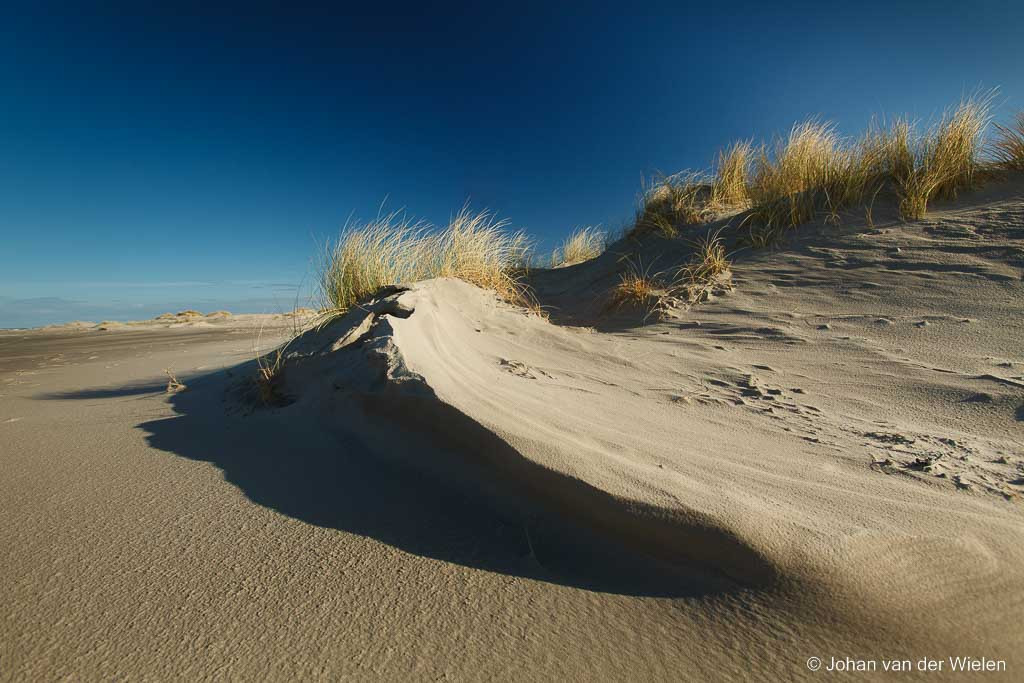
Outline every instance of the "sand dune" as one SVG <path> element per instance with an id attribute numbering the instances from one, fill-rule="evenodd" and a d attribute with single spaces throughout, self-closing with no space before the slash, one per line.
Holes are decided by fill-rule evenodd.
<path id="1" fill-rule="evenodd" d="M 551 319 L 528 313 L 460 280 L 440 279 L 398 286 L 288 345 L 277 405 L 266 406 L 253 394 L 252 327 L 227 316 L 192 328 L 23 332 L 0 335 L 0 417 L 6 470 L 2 538 L 9 552 L 1 568 L 12 603 L 2 627 L 6 676 L 188 675 L 216 670 L 227 676 L 686 679 L 808 676 L 807 657 L 987 657 L 1006 661 L 1008 681 L 1023 667 L 1019 615 L 1024 597 L 1024 289 L 1024 192 L 1012 181 L 903 225 L 879 208 L 872 230 L 848 216 L 843 227 L 807 227 L 782 248 L 735 254 L 731 289 L 645 325 L 639 312 L 607 310 L 607 293 L 621 269 L 623 242 L 593 261 L 536 274 L 532 282 Z M 638 257 L 667 267 L 686 260 L 686 243 L 648 238 Z M 164 395 L 159 372 L 174 360 L 188 390 Z"/>

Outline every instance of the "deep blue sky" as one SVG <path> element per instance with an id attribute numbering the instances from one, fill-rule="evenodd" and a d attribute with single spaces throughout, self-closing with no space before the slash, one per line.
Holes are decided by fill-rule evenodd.
<path id="1" fill-rule="evenodd" d="M 76 319 L 132 319 L 182 307 L 270 310 L 290 308 L 320 239 L 335 235 L 349 216 L 372 217 L 382 201 L 439 224 L 467 200 L 511 219 L 547 248 L 576 225 L 600 223 L 617 228 L 630 216 L 644 174 L 707 165 L 717 147 L 735 138 L 772 136 L 811 114 L 834 120 L 847 132 L 858 132 L 873 113 L 929 116 L 979 86 L 1001 86 L 999 117 L 1024 107 L 1024 2 L 968 2 L 727 3 L 605 5 L 482 3 L 473 6 L 385 3 L 376 15 L 362 2 L 354 9 L 251 3 L 224 10 L 180 3 L 37 4 L 0 11 L 0 328 Z"/>

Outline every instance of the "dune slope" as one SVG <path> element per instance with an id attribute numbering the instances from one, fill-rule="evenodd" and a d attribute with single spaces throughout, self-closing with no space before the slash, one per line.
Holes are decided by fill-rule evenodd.
<path id="1" fill-rule="evenodd" d="M 316 411 L 329 427 L 360 430 L 378 452 L 485 493 L 520 513 L 566 516 L 662 561 L 710 570 L 749 587 L 803 596 L 801 600 L 872 628 L 908 629 L 920 643 L 965 646 L 1011 658 L 1021 631 L 1014 614 L 1024 595 L 1024 519 L 1020 506 L 1024 471 L 1021 274 L 1024 203 L 1012 193 L 978 205 L 949 208 L 916 225 L 809 229 L 784 251 L 741 256 L 734 268 L 735 291 L 659 323 L 615 331 L 558 325 L 501 303 L 491 294 L 456 280 L 433 280 L 398 288 L 292 345 L 287 392 L 303 407 Z M 615 270 L 615 255 L 550 275 L 538 291 L 559 291 L 561 307 L 577 307 L 566 279 L 591 282 L 596 292 Z"/>
<path id="2" fill-rule="evenodd" d="M 121 678 L 366 679 L 815 680 L 806 658 L 983 657 L 1006 660 L 1006 671 L 985 679 L 1019 679 L 1024 595 L 1024 357 L 1023 351 L 1024 191 L 1018 181 L 936 209 L 925 221 L 901 225 L 879 204 L 873 229 L 846 215 L 843 227 L 805 226 L 777 250 L 736 252 L 731 291 L 644 325 L 643 311 L 608 311 L 607 299 L 627 255 L 662 270 L 687 259 L 687 240 L 620 242 L 596 260 L 531 276 L 550 321 L 528 314 L 458 280 L 436 280 L 394 288 L 344 317 L 289 343 L 271 406 L 258 399 L 253 348 L 290 334 L 290 319 L 132 325 L 0 333 L 0 542 L 10 551 L 0 555 L 0 679 Z M 166 367 L 187 386 L 170 394 Z M 917 679 L 962 679 L 947 669 Z"/>

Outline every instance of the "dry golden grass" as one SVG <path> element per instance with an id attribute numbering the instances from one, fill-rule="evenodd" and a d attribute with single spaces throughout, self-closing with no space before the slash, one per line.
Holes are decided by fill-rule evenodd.
<path id="1" fill-rule="evenodd" d="M 913 124 L 907 119 L 897 118 L 887 128 L 874 121 L 859 142 L 856 152 L 863 174 L 873 178 L 889 177 L 894 178 L 902 177 L 913 170 L 915 162 L 913 147 Z"/>
<path id="2" fill-rule="evenodd" d="M 411 222 L 399 213 L 388 214 L 363 225 L 347 228 L 337 243 L 328 247 L 321 273 L 320 284 L 324 308 L 333 313 L 341 313 L 373 295 L 385 286 L 439 277 L 454 277 L 496 292 L 505 299 L 518 303 L 528 303 L 520 275 L 528 255 L 529 245 L 523 233 L 506 231 L 507 224 L 485 211 L 474 213 L 465 208 L 453 217 L 445 229 L 438 231 L 423 222 Z"/>
<path id="3" fill-rule="evenodd" d="M 551 259 L 552 267 L 568 266 L 595 258 L 605 251 L 607 243 L 607 234 L 598 228 L 589 226 L 576 229 L 552 254 Z"/>
<path id="4" fill-rule="evenodd" d="M 612 289 L 610 307 L 614 309 L 619 309 L 626 307 L 643 309 L 648 315 L 654 311 L 661 302 L 667 291 L 661 273 L 653 273 L 649 267 L 644 267 L 640 262 L 625 258 L 627 265 L 626 270 L 620 275 L 620 282 Z"/>
<path id="5" fill-rule="evenodd" d="M 257 374 L 255 380 L 258 397 L 264 406 L 279 406 L 287 404 L 288 400 L 283 388 L 287 343 L 267 354 L 257 357 Z"/>
<path id="6" fill-rule="evenodd" d="M 1002 168 L 1006 170 L 1024 171 L 1024 111 L 1017 113 L 1013 122 L 1007 127 L 995 123 L 996 135 L 992 145 L 993 151 L 997 164 Z"/>
<path id="7" fill-rule="evenodd" d="M 880 183 L 872 194 L 870 200 L 864 205 L 865 219 L 865 225 L 869 228 L 874 228 L 874 205 L 878 194 L 885 184 Z"/>
<path id="8" fill-rule="evenodd" d="M 880 189 L 888 184 L 894 185 L 900 198 L 900 213 L 906 220 L 923 216 L 931 199 L 954 199 L 960 191 L 974 185 L 978 170 L 983 131 L 988 123 L 992 93 L 967 98 L 923 134 L 917 134 L 913 125 L 905 119 L 897 119 L 887 128 L 873 124 L 860 140 L 852 142 L 840 138 L 831 124 L 811 121 L 796 125 L 786 140 L 777 142 L 773 148 L 762 147 L 757 156 L 749 187 L 752 209 L 747 219 L 751 227 L 751 241 L 759 247 L 774 242 L 788 229 L 824 216 L 826 222 L 839 223 L 841 210 L 875 199 Z M 870 220 L 871 209 L 865 208 Z"/>
<path id="9" fill-rule="evenodd" d="M 925 142 L 924 152 L 934 167 L 942 169 L 940 182 L 935 194 L 937 199 L 955 199 L 960 191 L 971 188 L 975 185 L 977 173 L 981 165 L 980 155 L 983 145 L 982 136 L 991 119 L 992 94 L 968 98 L 943 118 Z"/>
<path id="10" fill-rule="evenodd" d="M 832 124 L 815 121 L 808 121 L 795 125 L 786 139 L 777 141 L 772 148 L 763 145 L 757 154 L 748 190 L 751 198 L 751 212 L 747 219 L 753 227 L 751 237 L 755 244 L 762 245 L 775 241 L 786 229 L 812 220 L 822 206 L 828 206 L 833 213 L 842 207 L 854 190 L 852 174 L 855 167 L 850 150 L 844 147 Z"/>
<path id="11" fill-rule="evenodd" d="M 730 270 L 730 263 L 723 239 L 719 230 L 697 241 L 693 255 L 687 263 L 676 272 L 671 289 L 672 296 L 680 296 L 689 303 L 697 303 L 706 299 L 713 288 L 720 284 L 724 275 Z"/>
<path id="12" fill-rule="evenodd" d="M 706 300 L 715 287 L 726 286 L 726 276 L 731 268 L 721 229 L 694 242 L 694 251 L 687 263 L 677 270 L 672 277 L 666 277 L 666 273 L 653 271 L 650 267 L 644 267 L 639 260 L 625 258 L 626 267 L 620 276 L 620 280 L 611 293 L 609 308 L 616 310 L 626 307 L 643 310 L 646 317 L 664 314 L 674 303 L 694 304 Z"/>
<path id="13" fill-rule="evenodd" d="M 912 122 L 898 118 L 887 126 L 873 123 L 864 135 L 854 140 L 840 137 L 832 123 L 810 120 L 795 125 L 786 138 L 755 147 L 749 140 L 736 143 L 720 152 L 713 173 L 687 172 L 660 177 L 643 193 L 631 236 L 655 233 L 671 239 L 680 235 L 682 226 L 711 222 L 730 209 L 750 207 L 742 222 L 750 229 L 750 242 L 759 247 L 775 242 L 786 230 L 820 218 L 838 225 L 843 211 L 862 204 L 867 218 L 872 220 L 872 204 L 882 189 L 893 188 L 899 196 L 901 214 L 906 220 L 922 216 L 933 199 L 953 199 L 962 190 L 973 186 L 982 167 L 980 151 L 995 91 L 975 94 L 944 114 L 939 122 L 920 134 Z M 999 135 L 992 148 L 1002 168 L 1024 168 L 1024 115 L 1019 116 L 1014 127 L 998 127 Z"/>
<path id="14" fill-rule="evenodd" d="M 936 194 L 943 181 L 940 169 L 924 163 L 915 167 L 912 172 L 903 177 L 897 179 L 899 196 L 899 214 L 905 220 L 916 220 L 922 218 L 926 213 L 930 199 Z"/>
<path id="15" fill-rule="evenodd" d="M 382 216 L 364 225 L 346 228 L 336 245 L 329 246 L 320 280 L 324 308 L 345 311 L 386 285 L 422 279 L 426 272 L 425 268 L 429 226 L 419 222 L 412 222 L 397 212 Z"/>
<path id="16" fill-rule="evenodd" d="M 983 144 L 982 136 L 990 118 L 991 93 L 965 99 L 953 110 L 946 112 L 940 121 L 916 141 L 916 150 L 913 167 L 908 171 L 894 176 L 900 198 L 899 211 L 904 220 L 919 219 L 925 215 L 929 203 L 934 199 L 955 199 L 960 191 L 974 187 L 977 172 L 981 166 L 980 153 Z"/>
<path id="17" fill-rule="evenodd" d="M 754 154 L 754 149 L 749 141 L 740 141 L 719 152 L 714 174 L 687 171 L 671 175 L 658 177 L 643 191 L 634 226 L 628 233 L 632 236 L 655 234 L 670 238 L 678 236 L 682 227 L 707 223 L 714 220 L 725 210 L 747 206 L 749 202 L 748 180 Z"/>
<path id="18" fill-rule="evenodd" d="M 288 364 L 288 350 L 292 343 L 305 332 L 329 321 L 330 317 L 326 314 L 307 317 L 293 317 L 290 331 L 285 333 L 286 337 L 277 347 L 266 353 L 261 352 L 264 327 L 260 327 L 253 341 L 253 352 L 256 364 L 256 374 L 252 379 L 255 390 L 255 398 L 263 407 L 278 407 L 288 405 L 291 401 L 285 390 L 285 375 Z"/>
<path id="19" fill-rule="evenodd" d="M 738 141 L 719 153 L 714 179 L 712 183 L 709 203 L 712 208 L 719 210 L 736 207 L 746 206 L 750 199 L 748 188 L 750 171 L 754 156 L 754 150 L 751 141 Z"/>
<path id="20" fill-rule="evenodd" d="M 178 380 L 176 376 L 170 368 L 165 368 L 164 372 L 168 379 L 168 383 L 166 389 L 166 393 L 177 393 L 186 389 L 186 385 Z"/>
<path id="21" fill-rule="evenodd" d="M 656 178 L 642 194 L 640 207 L 631 235 L 657 234 L 669 238 L 678 236 L 679 230 L 682 226 L 702 223 L 712 218 L 714 213 L 709 204 L 711 189 L 711 181 L 701 174 L 690 172 L 683 172 Z"/>
<path id="22" fill-rule="evenodd" d="M 431 264 L 432 277 L 449 277 L 461 279 L 485 289 L 493 290 L 508 301 L 522 301 L 524 291 L 519 275 L 528 260 L 531 245 L 523 232 L 507 232 L 508 221 L 498 220 L 491 212 L 483 211 L 474 214 L 464 207 L 449 223 L 446 229 L 434 236 L 433 248 L 427 250 L 435 259 Z"/>

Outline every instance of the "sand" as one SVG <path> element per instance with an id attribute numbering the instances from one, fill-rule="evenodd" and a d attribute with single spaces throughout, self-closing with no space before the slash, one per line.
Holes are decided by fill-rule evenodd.
<path id="1" fill-rule="evenodd" d="M 850 215 L 841 227 L 809 226 L 779 250 L 736 253 L 731 288 L 644 325 L 642 312 L 608 312 L 606 299 L 627 248 L 667 267 L 686 258 L 684 242 L 619 243 L 597 260 L 534 275 L 534 286 L 551 319 L 529 314 L 459 280 L 407 284 L 289 345 L 278 405 L 263 405 L 252 390 L 254 342 L 267 349 L 289 332 L 288 321 L 222 316 L 177 322 L 0 333 L 0 540 L 4 606 L 0 623 L 0 676 L 7 679 L 112 678 L 737 680 L 817 678 L 805 665 L 809 657 L 876 661 L 880 677 L 957 680 L 949 656 L 987 657 L 1004 665 L 984 679 L 1018 680 L 1022 673 L 1024 585 L 1024 184 L 1013 180 L 936 209 L 924 221 L 903 225 L 877 207 L 874 228 Z M 896 658 L 944 660 L 945 671 L 886 674 L 881 661 Z M 166 393 L 168 367 L 187 388 Z"/>

